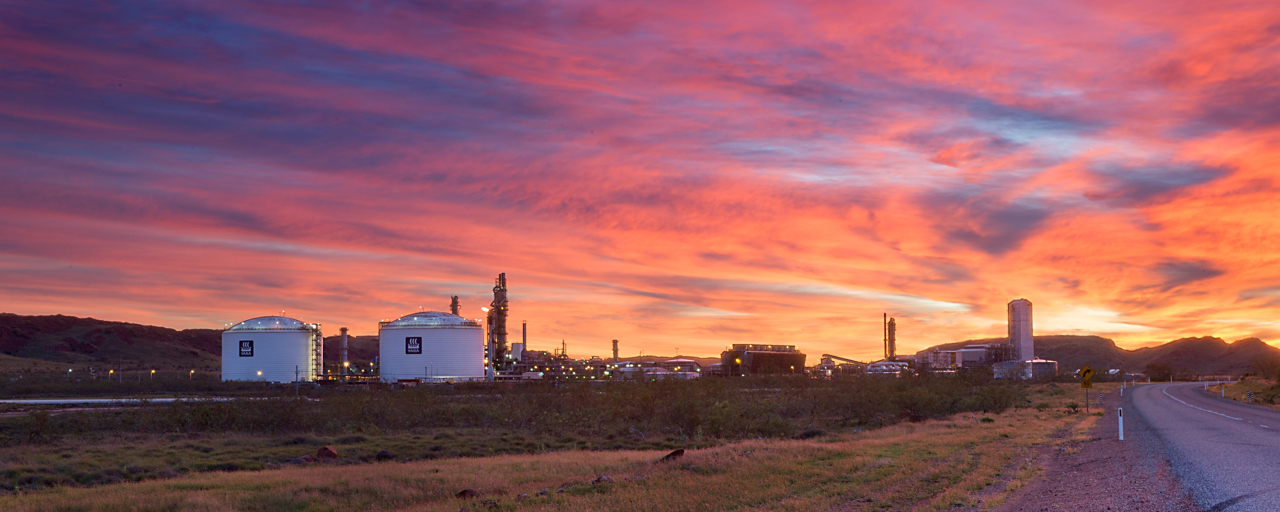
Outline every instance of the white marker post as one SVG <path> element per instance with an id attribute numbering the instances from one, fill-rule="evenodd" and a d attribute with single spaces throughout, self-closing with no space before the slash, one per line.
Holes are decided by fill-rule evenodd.
<path id="1" fill-rule="evenodd" d="M 1124 440 L 1124 436 L 1123 413 L 1123 409 L 1118 407 L 1119 434 L 1119 440 L 1122 441 Z"/>

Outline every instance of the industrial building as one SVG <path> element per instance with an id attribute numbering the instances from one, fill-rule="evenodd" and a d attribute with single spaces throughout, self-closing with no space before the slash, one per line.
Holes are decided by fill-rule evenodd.
<path id="1" fill-rule="evenodd" d="M 910 363 L 903 361 L 878 361 L 868 365 L 865 371 L 866 375 L 872 375 L 900 377 L 911 372 Z"/>
<path id="2" fill-rule="evenodd" d="M 379 358 L 381 381 L 394 382 L 401 380 L 479 380 L 485 378 L 485 330 L 478 322 L 450 313 L 428 311 L 410 314 L 385 324 L 379 330 Z"/>
<path id="3" fill-rule="evenodd" d="M 743 376 L 757 374 L 803 374 L 805 370 L 805 354 L 797 351 L 794 345 L 774 345 L 734 344 L 730 350 L 722 352 L 720 371 L 729 376 Z"/>
<path id="4" fill-rule="evenodd" d="M 594 380 L 611 379 L 615 373 L 611 371 L 619 365 L 608 363 L 598 356 L 583 360 L 569 358 L 565 353 L 567 348 L 560 348 L 551 353 L 545 351 L 523 350 L 520 358 L 505 375 L 499 375 L 507 380 L 519 379 L 524 380 Z"/>
<path id="5" fill-rule="evenodd" d="M 702 377 L 703 371 L 700 364 L 693 359 L 681 358 L 668 359 L 670 360 L 647 362 L 624 361 L 617 363 L 610 363 L 606 378 L 610 377 L 616 381 L 647 381 L 670 380 L 688 380 Z"/>
<path id="6" fill-rule="evenodd" d="M 1058 363 L 1054 361 L 1039 359 L 1024 361 L 1007 361 L 995 364 L 993 370 L 995 378 L 1002 378 L 1026 380 L 1051 378 L 1057 375 L 1058 369 Z"/>
<path id="7" fill-rule="evenodd" d="M 1009 343 L 991 343 L 983 344 L 968 345 L 955 350 L 943 350 L 936 347 L 916 354 L 916 363 L 922 369 L 926 369 L 937 372 L 977 367 L 989 367 L 997 363 L 1014 359 L 1014 349 Z"/>
<path id="8" fill-rule="evenodd" d="M 251 381 L 276 382 L 315 381 L 323 372 L 323 338 L 320 325 L 282 316 L 264 316 L 243 321 L 225 330 L 222 335 L 222 381 Z"/>

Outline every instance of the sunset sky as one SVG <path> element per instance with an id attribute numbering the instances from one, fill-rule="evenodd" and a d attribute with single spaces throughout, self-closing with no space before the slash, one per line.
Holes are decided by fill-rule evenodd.
<path id="1" fill-rule="evenodd" d="M 222 0 L 214 2 L 4 2 L 0 14 L 0 312 L 84 316 L 181 328 L 216 328 L 254 316 L 280 314 L 373 335 L 378 321 L 420 310 L 447 310 L 450 295 L 460 295 L 466 316 L 481 318 L 499 271 L 510 280 L 512 325 L 528 320 L 532 350 L 568 343 L 571 356 L 605 355 L 616 338 L 624 353 L 716 355 L 731 343 L 794 343 L 815 362 L 822 352 L 872 360 L 881 353 L 881 313 L 897 318 L 902 353 L 939 343 L 1005 335 L 1005 303 L 1023 297 L 1034 303 L 1036 334 L 1098 334 L 1129 347 L 1187 336 L 1280 338 L 1280 4 L 1273 2 L 707 2 L 369 2 L 346 8 Z"/>

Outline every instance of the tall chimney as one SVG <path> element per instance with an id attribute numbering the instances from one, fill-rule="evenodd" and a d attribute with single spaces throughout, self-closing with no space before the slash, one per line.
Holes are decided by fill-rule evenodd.
<path id="1" fill-rule="evenodd" d="M 344 377 L 347 373 L 348 361 L 348 328 L 343 327 L 340 329 L 341 333 L 341 358 L 342 368 L 341 372 Z"/>
<path id="2" fill-rule="evenodd" d="M 896 361 L 896 322 L 894 318 L 889 318 L 887 326 L 887 336 L 888 352 L 886 358 L 891 361 Z"/>
<path id="3" fill-rule="evenodd" d="M 883 314 L 882 328 L 883 326 L 883 343 L 884 347 L 885 358 L 888 359 L 889 350 L 888 339 L 888 321 L 887 312 Z"/>
<path id="4" fill-rule="evenodd" d="M 619 361 L 619 356 L 618 339 L 612 340 L 613 346 L 613 362 L 616 363 Z"/>

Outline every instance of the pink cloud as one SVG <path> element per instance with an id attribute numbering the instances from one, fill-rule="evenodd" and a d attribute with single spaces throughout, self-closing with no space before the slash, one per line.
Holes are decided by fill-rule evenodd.
<path id="1" fill-rule="evenodd" d="M 1262 214 L 1275 201 L 1276 80 L 1272 5 L 1213 6 L 924 3 L 698 4 L 658 2 L 608 5 L 534 2 L 519 4 L 374 4 L 363 8 L 231 3 L 71 12 L 40 4 L 5 9 L 0 110 L 0 310 L 100 316 L 183 327 L 210 326 L 284 309 L 308 319 L 371 333 L 377 320 L 425 307 L 439 309 L 453 293 L 478 308 L 498 271 L 511 279 L 516 317 L 530 321 L 535 344 L 568 340 L 574 353 L 603 353 L 614 338 L 646 352 L 714 353 L 733 341 L 795 342 L 810 352 L 875 357 L 881 311 L 898 316 L 905 348 L 1001 334 L 1005 301 L 1027 296 L 1045 316 L 1129 343 L 1207 334 L 1231 338 L 1272 331 L 1276 223 Z M 1079 307 L 1115 321 L 1070 323 Z"/>

